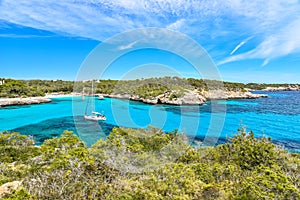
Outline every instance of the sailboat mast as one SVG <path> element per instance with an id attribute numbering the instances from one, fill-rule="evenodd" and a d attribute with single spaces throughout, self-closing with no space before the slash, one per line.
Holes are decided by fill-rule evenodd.
<path id="1" fill-rule="evenodd" d="M 85 96 L 84 98 L 85 92 L 84 88 L 85 89 L 84 87 L 83 87 L 81 95 L 82 95 L 82 99 L 84 102 Z"/>
<path id="2" fill-rule="evenodd" d="M 94 81 L 92 78 L 92 112 L 94 112 L 95 111 L 94 106 Z"/>

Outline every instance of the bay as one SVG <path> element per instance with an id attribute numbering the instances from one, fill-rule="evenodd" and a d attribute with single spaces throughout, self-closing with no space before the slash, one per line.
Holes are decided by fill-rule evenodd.
<path id="1" fill-rule="evenodd" d="M 274 143 L 281 145 L 290 150 L 299 152 L 300 148 L 300 91 L 264 92 L 259 91 L 258 93 L 268 94 L 269 98 L 254 99 L 224 100 L 212 101 L 200 106 L 147 105 L 139 102 L 117 99 L 106 98 L 102 100 L 95 99 L 95 106 L 97 111 L 103 112 L 106 116 L 107 120 L 102 122 L 87 121 L 82 117 L 87 107 L 88 97 L 83 102 L 80 97 L 72 97 L 54 98 L 51 103 L 25 106 L 17 106 L 0 108 L 0 131 L 16 131 L 28 135 L 33 135 L 38 144 L 41 144 L 45 139 L 59 136 L 65 130 L 74 131 L 89 147 L 99 139 L 105 139 L 114 126 L 118 126 L 134 128 L 146 128 L 150 126 L 158 127 L 168 132 L 177 129 L 181 133 L 186 134 L 189 138 L 199 140 L 205 140 L 208 145 L 212 145 L 222 143 L 237 133 L 238 128 L 245 127 L 249 130 L 254 131 L 256 137 L 271 137 Z"/>

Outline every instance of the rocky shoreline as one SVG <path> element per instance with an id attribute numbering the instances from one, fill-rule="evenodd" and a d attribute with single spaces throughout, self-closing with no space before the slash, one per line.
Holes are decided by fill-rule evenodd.
<path id="1" fill-rule="evenodd" d="M 268 87 L 264 89 L 261 90 L 264 91 L 272 91 L 270 92 L 275 91 L 299 91 L 300 89 L 300 88 L 297 84 L 296 86 L 282 87 Z"/>
<path id="2" fill-rule="evenodd" d="M 252 92 L 248 91 L 244 92 L 240 91 L 232 91 L 214 90 L 210 90 L 212 91 L 208 91 L 202 92 L 202 95 L 208 100 L 220 100 L 237 99 L 249 99 L 262 98 L 266 98 L 269 96 L 265 94 L 253 94 Z"/>
<path id="3" fill-rule="evenodd" d="M 0 98 L 0 107 L 12 106 L 19 105 L 26 105 L 35 104 L 48 103 L 52 101 L 51 99 L 44 97 L 29 97 L 27 98 Z"/>
<path id="4" fill-rule="evenodd" d="M 196 90 L 194 91 L 186 91 L 183 96 L 176 98 L 170 98 L 170 93 L 165 93 L 157 96 L 150 99 L 145 99 L 140 97 L 136 95 L 124 94 L 103 94 L 103 96 L 111 98 L 125 99 L 129 100 L 138 101 L 145 103 L 152 104 L 160 104 L 181 105 L 201 105 L 205 103 L 206 101 L 211 100 L 215 100 L 238 99 L 244 99 L 263 98 L 267 98 L 268 96 L 269 95 L 261 94 L 254 94 L 250 92 L 243 92 L 239 91 L 237 92 L 233 91 L 229 91 L 217 90 L 200 92 Z"/>
<path id="5" fill-rule="evenodd" d="M 205 103 L 210 100 L 215 100 L 238 99 L 246 99 L 261 98 L 265 98 L 269 96 L 262 94 L 254 94 L 250 92 L 230 91 L 215 90 L 209 91 L 204 91 L 200 92 L 196 90 L 192 91 L 188 90 L 180 97 L 174 98 L 170 98 L 171 93 L 165 93 L 149 99 L 142 98 L 136 95 L 124 94 L 103 94 L 103 96 L 111 98 L 125 99 L 129 100 L 138 101 L 149 104 L 158 104 L 181 105 L 201 105 Z M 35 104 L 48 103 L 52 101 L 49 97 L 30 97 L 26 98 L 0 98 L 0 107 L 12 106 L 21 105 L 28 105 Z"/>

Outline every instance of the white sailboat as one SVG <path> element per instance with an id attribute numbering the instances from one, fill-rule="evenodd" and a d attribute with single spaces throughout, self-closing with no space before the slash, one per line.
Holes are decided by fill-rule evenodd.
<path id="1" fill-rule="evenodd" d="M 106 120 L 106 116 L 105 115 L 100 113 L 96 111 L 95 112 L 94 103 L 94 98 L 95 100 L 94 91 L 94 83 L 92 79 L 92 97 L 91 99 L 92 111 L 90 115 L 87 114 L 88 107 L 90 100 L 90 98 L 88 101 L 84 117 L 87 120 L 100 121 L 104 121 Z"/>
<path id="2" fill-rule="evenodd" d="M 104 100 L 104 96 L 101 94 L 98 95 L 98 100 Z"/>

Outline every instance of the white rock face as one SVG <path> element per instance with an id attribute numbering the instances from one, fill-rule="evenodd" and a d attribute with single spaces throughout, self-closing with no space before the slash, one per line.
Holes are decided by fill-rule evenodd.
<path id="1" fill-rule="evenodd" d="M 30 97 L 28 98 L 1 98 L 0 101 L 0 107 L 18 105 L 24 105 L 35 104 L 46 103 L 51 102 L 51 99 L 44 97 Z"/>
<path id="2" fill-rule="evenodd" d="M 268 97 L 267 95 L 263 94 L 254 94 L 250 92 L 234 91 L 215 90 L 210 90 L 212 91 L 206 91 L 202 92 L 202 95 L 207 99 L 215 100 L 220 99 L 243 99 L 260 98 L 264 98 Z"/>
<path id="3" fill-rule="evenodd" d="M 228 93 L 227 95 L 226 91 L 222 90 L 211 90 L 207 91 L 202 91 L 201 93 L 204 97 L 206 99 L 228 99 Z"/>
<path id="4" fill-rule="evenodd" d="M 204 104 L 206 100 L 203 96 L 199 94 L 195 91 L 186 91 L 183 96 L 178 98 L 170 99 L 169 96 L 167 96 L 159 97 L 159 101 L 162 103 L 166 104 L 183 105 L 199 105 Z"/>
<path id="5" fill-rule="evenodd" d="M 116 94 L 104 95 L 104 96 L 112 98 L 128 99 L 130 100 L 139 101 L 150 104 L 163 104 L 182 105 L 200 105 L 205 103 L 206 99 L 196 91 L 186 91 L 182 97 L 170 99 L 170 93 L 167 93 L 159 95 L 150 99 L 145 99 L 140 97 L 136 95 L 122 94 Z"/>

